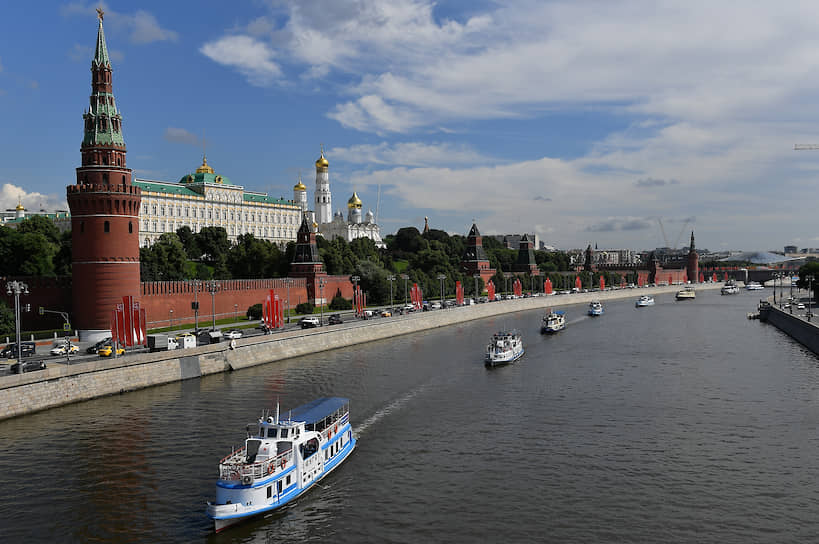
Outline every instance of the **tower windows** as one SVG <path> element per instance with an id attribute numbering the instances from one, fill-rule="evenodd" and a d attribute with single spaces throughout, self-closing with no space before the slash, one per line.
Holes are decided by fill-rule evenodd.
<path id="1" fill-rule="evenodd" d="M 129 222 L 129 234 L 132 234 L 133 232 L 133 224 L 130 220 Z"/>
<path id="2" fill-rule="evenodd" d="M 125 185 L 126 181 L 126 176 L 124 175 L 122 175 L 122 184 Z M 118 166 L 120 161 L 118 158 Z"/>
<path id="3" fill-rule="evenodd" d="M 107 173 L 103 173 L 102 175 L 103 183 L 107 185 L 109 180 L 108 178 L 108 174 Z"/>
<path id="4" fill-rule="evenodd" d="M 84 221 L 81 221 L 80 224 L 80 232 L 83 233 L 84 233 Z"/>
<path id="5" fill-rule="evenodd" d="M 110 231 L 110 223 L 109 221 L 105 221 L 104 224 L 104 231 L 105 233 L 109 233 Z"/>

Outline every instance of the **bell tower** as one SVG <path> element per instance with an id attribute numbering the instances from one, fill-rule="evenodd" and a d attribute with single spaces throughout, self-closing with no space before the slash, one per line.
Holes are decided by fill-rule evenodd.
<path id="1" fill-rule="evenodd" d="M 692 230 L 689 251 L 687 258 L 687 274 L 688 280 L 692 283 L 697 283 L 699 280 L 698 259 L 698 255 L 695 248 L 695 243 L 694 234 Z"/>
<path id="2" fill-rule="evenodd" d="M 132 185 L 132 171 L 126 167 L 126 148 L 122 133 L 122 117 L 117 108 L 112 89 L 112 71 L 103 28 L 103 11 L 98 8 L 98 29 L 94 59 L 91 64 L 91 91 L 89 107 L 83 112 L 84 135 L 81 147 L 81 166 L 76 169 L 77 183 L 67 187 L 67 199 L 71 213 L 72 229 L 72 290 L 74 327 L 79 329 L 82 341 L 110 335 L 110 314 L 127 294 L 138 298 L 140 285 L 139 242 L 139 211 L 141 200 L 141 189 Z"/>

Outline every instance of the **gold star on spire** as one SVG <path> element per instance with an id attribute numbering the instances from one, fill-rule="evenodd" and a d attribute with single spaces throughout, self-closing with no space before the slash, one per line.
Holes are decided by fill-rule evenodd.
<path id="1" fill-rule="evenodd" d="M 98 18 L 101 22 L 104 18 L 104 12 L 101 7 L 97 7 L 96 10 L 98 14 Z"/>

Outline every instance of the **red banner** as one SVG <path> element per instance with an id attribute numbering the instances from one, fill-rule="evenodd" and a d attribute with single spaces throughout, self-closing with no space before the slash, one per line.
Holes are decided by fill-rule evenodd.
<path id="1" fill-rule="evenodd" d="M 712 281 L 715 282 L 719 281 L 718 280 L 716 273 L 714 273 L 712 277 Z"/>
<path id="2" fill-rule="evenodd" d="M 544 283 L 544 293 L 548 295 L 553 293 L 553 287 L 550 278 L 547 278 Z"/>
<path id="3" fill-rule="evenodd" d="M 456 281 L 456 302 L 458 306 L 459 306 L 463 305 L 464 299 L 464 294 L 463 287 L 460 281 Z"/>
<path id="4" fill-rule="evenodd" d="M 520 281 L 520 279 L 516 278 L 513 285 L 513 291 L 516 297 L 521 297 L 522 295 L 522 285 Z"/>
<path id="5" fill-rule="evenodd" d="M 600 290 L 603 291 L 605 290 L 605 281 L 603 276 L 601 276 L 600 279 Z"/>
<path id="6" fill-rule="evenodd" d="M 487 285 L 488 297 L 488 299 L 490 302 L 495 300 L 495 288 L 494 284 L 492 280 L 491 279 Z"/>
<path id="7" fill-rule="evenodd" d="M 704 283 L 704 274 L 702 273 L 700 273 L 699 278 L 699 283 Z"/>
<path id="8" fill-rule="evenodd" d="M 583 289 L 582 288 L 582 282 L 579 276 L 576 277 L 575 287 L 579 290 Z"/>

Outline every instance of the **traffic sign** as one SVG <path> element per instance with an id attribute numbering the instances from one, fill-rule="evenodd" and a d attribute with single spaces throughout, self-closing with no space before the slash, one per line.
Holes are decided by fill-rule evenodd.
<path id="1" fill-rule="evenodd" d="M 64 323 L 63 327 L 63 331 L 68 332 L 72 331 L 71 330 L 71 326 L 70 323 Z"/>
<path id="2" fill-rule="evenodd" d="M 40 306 L 38 310 L 39 315 L 44 315 L 45 311 L 44 307 Z"/>

